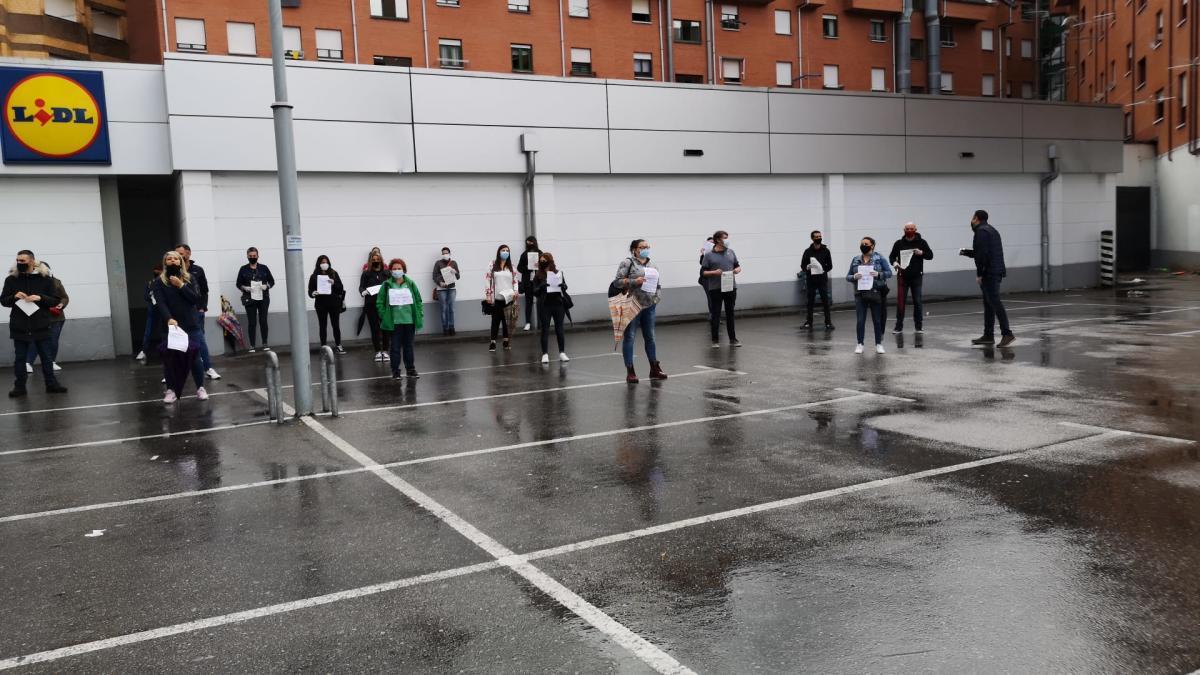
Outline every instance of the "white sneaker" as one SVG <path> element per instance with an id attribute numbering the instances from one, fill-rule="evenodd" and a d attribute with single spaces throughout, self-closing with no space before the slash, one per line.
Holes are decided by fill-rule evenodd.
<path id="1" fill-rule="evenodd" d="M 215 380 L 217 379 L 221 379 L 221 377 L 214 368 L 210 368 L 205 372 L 206 376 L 210 378 Z"/>
<path id="2" fill-rule="evenodd" d="M 864 352 L 864 345 L 862 344 L 858 344 L 855 348 L 854 353 L 857 354 L 863 354 Z"/>
<path id="3" fill-rule="evenodd" d="M 383 359 L 383 353 L 381 352 L 376 352 L 374 355 L 374 361 L 381 362 Z"/>
<path id="4" fill-rule="evenodd" d="M 145 352 L 143 351 L 139 351 L 135 357 L 135 360 L 144 361 L 147 357 Z"/>
<path id="5" fill-rule="evenodd" d="M 265 343 L 262 347 L 262 351 L 267 352 L 271 351 L 271 348 L 267 345 Z"/>
<path id="6" fill-rule="evenodd" d="M 390 362 L 390 353 L 388 352 L 383 352 L 382 355 L 382 360 L 386 362 Z"/>
<path id="7" fill-rule="evenodd" d="M 530 331 L 531 329 L 531 325 L 530 323 L 526 323 L 525 325 L 524 323 L 524 330 L 526 331 Z"/>
<path id="8" fill-rule="evenodd" d="M 199 387 L 197 390 L 197 398 L 202 401 L 208 400 L 209 395 L 204 387 Z"/>
<path id="9" fill-rule="evenodd" d="M 875 350 L 877 354 L 885 354 L 885 350 L 882 344 L 878 344 L 875 346 Z"/>
<path id="10" fill-rule="evenodd" d="M 167 390 L 167 391 L 163 399 L 164 404 L 169 404 L 173 403 L 177 401 L 177 396 L 173 390 Z"/>
<path id="11" fill-rule="evenodd" d="M 57 364 L 57 362 L 52 362 L 52 369 L 55 371 L 61 371 L 62 367 Z"/>
<path id="12" fill-rule="evenodd" d="M 566 362 L 570 360 L 568 356 L 565 352 L 560 352 L 560 361 L 565 362 Z"/>
<path id="13" fill-rule="evenodd" d="M 34 372 L 33 366 L 27 362 L 26 365 L 26 372 L 30 374 Z"/>
<path id="14" fill-rule="evenodd" d="M 541 358 L 541 363 L 543 364 L 547 364 L 550 362 L 549 355 L 544 353 Z"/>
<path id="15" fill-rule="evenodd" d="M 248 348 L 247 353 L 254 354 L 252 353 L 256 353 L 257 349 L 253 347 L 249 347 L 251 348 Z"/>

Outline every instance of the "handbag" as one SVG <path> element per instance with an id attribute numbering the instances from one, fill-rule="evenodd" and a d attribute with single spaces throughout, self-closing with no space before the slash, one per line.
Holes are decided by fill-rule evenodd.
<path id="1" fill-rule="evenodd" d="M 875 289 L 864 291 L 856 291 L 856 296 L 869 304 L 879 304 L 882 300 L 882 296 L 879 290 Z"/>
<path id="2" fill-rule="evenodd" d="M 488 316 L 493 314 L 494 307 L 493 303 L 490 303 L 485 299 L 481 301 L 481 306 L 482 314 Z"/>
<path id="3" fill-rule="evenodd" d="M 625 293 L 627 289 L 624 289 L 618 286 L 615 278 L 610 284 L 607 291 L 607 297 L 611 298 L 622 293 Z M 630 257 L 631 265 L 630 272 L 632 272 L 632 257 Z M 627 280 L 631 277 L 628 275 L 624 278 Z"/>

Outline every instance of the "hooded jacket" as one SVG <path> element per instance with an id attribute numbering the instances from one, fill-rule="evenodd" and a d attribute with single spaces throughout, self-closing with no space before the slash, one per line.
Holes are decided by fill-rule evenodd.
<path id="1" fill-rule="evenodd" d="M 910 249 L 919 249 L 923 252 L 922 256 L 913 255 L 907 267 L 903 268 L 900 273 L 905 280 L 912 280 L 923 275 L 923 265 L 926 260 L 932 260 L 934 255 L 926 240 L 917 232 L 912 240 L 902 237 L 895 242 L 888 257 L 889 262 L 893 265 L 899 263 L 902 251 Z"/>
<path id="2" fill-rule="evenodd" d="M 3 289 L 0 293 L 0 306 L 11 308 L 9 325 L 11 340 L 31 342 L 49 339 L 51 318 L 49 308 L 59 304 L 59 299 L 54 292 L 54 283 L 49 268 L 39 262 L 31 273 L 18 273 L 14 265 L 5 279 Z M 31 315 L 16 306 L 18 300 L 16 296 L 18 292 L 41 297 L 37 302 L 38 310 Z"/>

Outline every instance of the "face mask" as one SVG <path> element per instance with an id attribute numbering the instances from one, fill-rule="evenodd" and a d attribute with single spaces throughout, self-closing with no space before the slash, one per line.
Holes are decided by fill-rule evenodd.
<path id="1" fill-rule="evenodd" d="M 649 259 L 651 250 L 648 246 L 647 248 L 641 249 L 638 254 L 640 258 L 645 259 Z"/>
<path id="2" fill-rule="evenodd" d="M 972 222 L 970 224 L 972 231 L 976 231 L 978 229 L 979 225 L 978 223 Z"/>
<path id="3" fill-rule="evenodd" d="M 528 251 L 531 251 L 536 250 L 536 246 L 534 243 L 528 242 L 527 242 L 526 246 Z"/>
<path id="4" fill-rule="evenodd" d="M 730 244 L 730 243 L 729 239 L 726 239 L 721 242 L 721 245 L 725 248 L 729 248 Z"/>
<path id="5" fill-rule="evenodd" d="M 377 270 L 381 268 L 382 264 L 382 261 L 376 260 L 371 262 L 371 266 L 372 268 Z"/>
<path id="6" fill-rule="evenodd" d="M 181 265 L 167 265 L 166 269 L 168 276 L 179 276 L 181 269 Z"/>
<path id="7" fill-rule="evenodd" d="M 866 244 L 861 244 L 860 249 L 864 254 L 869 253 L 872 249 L 870 245 Z"/>
<path id="8" fill-rule="evenodd" d="M 549 262 L 545 259 L 541 259 L 538 261 L 539 267 L 543 268 L 548 267 Z"/>
<path id="9" fill-rule="evenodd" d="M 393 278 L 398 280 L 403 278 L 405 273 L 401 270 L 392 270 L 391 275 Z"/>
<path id="10" fill-rule="evenodd" d="M 253 265 L 257 263 L 258 259 L 257 257 L 248 257 L 247 259 L 249 264 Z"/>
<path id="11" fill-rule="evenodd" d="M 503 260 L 508 260 L 510 255 L 508 251 L 501 251 L 500 254 L 500 259 Z"/>
<path id="12" fill-rule="evenodd" d="M 441 258 L 442 258 L 443 261 L 447 261 L 447 262 L 451 260 L 451 255 L 449 254 L 442 254 Z"/>
<path id="13" fill-rule="evenodd" d="M 328 263 L 323 263 L 319 265 L 319 266 L 322 271 L 328 271 L 328 270 L 330 266 Z"/>
<path id="14" fill-rule="evenodd" d="M 823 241 L 822 238 L 818 237 L 813 239 L 813 243 L 818 246 L 821 245 L 822 241 Z"/>
<path id="15" fill-rule="evenodd" d="M 16 268 L 19 273 L 25 273 L 29 272 L 30 267 L 30 263 L 17 263 Z"/>

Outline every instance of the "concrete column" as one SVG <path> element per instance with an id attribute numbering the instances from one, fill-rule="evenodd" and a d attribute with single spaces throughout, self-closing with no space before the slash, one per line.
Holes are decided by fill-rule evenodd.
<path id="1" fill-rule="evenodd" d="M 846 241 L 845 175 L 837 174 L 823 176 L 823 200 L 824 222 L 821 228 L 824 232 L 826 245 L 830 246 L 833 266 L 830 276 L 834 301 L 839 302 L 850 300 L 850 292 L 846 284 L 836 282 L 842 276 L 842 265 L 857 248 L 857 242 Z"/>
<path id="2" fill-rule="evenodd" d="M 105 266 L 107 277 L 114 355 L 132 355 L 132 339 L 130 321 L 130 310 L 128 298 L 127 277 L 117 182 L 116 178 L 101 178 L 99 182 L 103 231 Z"/>
<path id="3" fill-rule="evenodd" d="M 191 246 L 193 259 L 205 269 L 209 287 L 209 304 L 205 324 L 206 337 L 211 354 L 224 354 L 224 346 L 221 330 L 214 321 L 220 311 L 220 298 L 223 282 L 236 272 L 237 266 L 232 271 L 224 269 L 225 265 L 219 257 L 222 248 L 218 239 L 214 214 L 212 173 L 204 171 L 182 171 L 177 177 L 177 187 L 178 229 L 179 241 Z"/>

